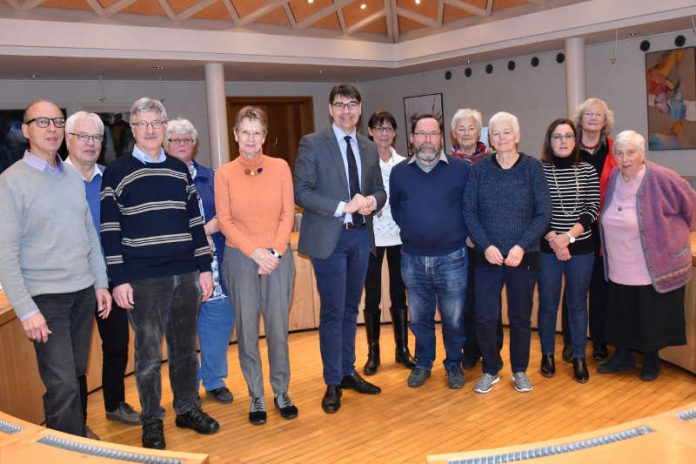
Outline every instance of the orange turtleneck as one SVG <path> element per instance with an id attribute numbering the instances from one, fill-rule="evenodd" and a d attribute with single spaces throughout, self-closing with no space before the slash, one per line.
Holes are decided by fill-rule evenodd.
<path id="1" fill-rule="evenodd" d="M 226 245 L 238 249 L 248 257 L 256 248 L 272 248 L 282 254 L 287 251 L 294 220 L 294 202 L 291 170 L 285 160 L 260 154 L 257 158 L 250 159 L 240 156 L 217 170 L 215 177 L 215 203 L 220 228 L 226 239 Z M 262 171 L 253 177 L 247 173 Z"/>

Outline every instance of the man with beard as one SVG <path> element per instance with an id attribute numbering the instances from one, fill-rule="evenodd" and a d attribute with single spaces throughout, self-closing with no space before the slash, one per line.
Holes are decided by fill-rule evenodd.
<path id="1" fill-rule="evenodd" d="M 416 116 L 413 122 L 410 139 L 415 153 L 409 160 L 394 167 L 390 178 L 391 190 L 390 203 L 393 217 L 401 229 L 402 249 L 401 269 L 404 282 L 408 290 L 408 301 L 412 319 L 410 327 L 415 337 L 417 365 L 408 378 L 408 387 L 419 388 L 430 375 L 436 353 L 435 320 L 435 307 L 439 304 L 446 357 L 443 363 L 446 371 L 448 388 L 459 389 L 466 383 L 461 367 L 464 336 L 464 308 L 466 291 L 468 256 L 465 242 L 468 234 L 463 214 L 464 193 L 470 169 L 469 164 L 459 159 L 445 155 L 442 151 L 443 123 L 438 117 L 428 114 Z"/>

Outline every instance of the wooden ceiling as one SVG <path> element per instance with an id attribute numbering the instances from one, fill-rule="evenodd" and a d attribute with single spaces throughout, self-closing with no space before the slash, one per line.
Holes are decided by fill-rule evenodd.
<path id="1" fill-rule="evenodd" d="M 220 29 L 241 28 L 264 32 L 294 34 L 313 36 L 349 36 L 366 40 L 399 42 L 408 38 L 427 35 L 454 28 L 580 2 L 586 0 L 0 0 L 12 8 L 5 8 L 5 16 L 13 13 L 24 18 L 45 18 L 52 15 L 61 20 L 84 21 L 96 21 L 119 24 L 149 24 L 158 26 L 183 27 L 198 29 Z"/>

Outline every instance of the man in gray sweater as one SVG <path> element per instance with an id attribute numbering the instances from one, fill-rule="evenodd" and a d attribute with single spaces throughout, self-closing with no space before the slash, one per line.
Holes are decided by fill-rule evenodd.
<path id="1" fill-rule="evenodd" d="M 22 133 L 29 141 L 29 148 L 21 159 L 0 175 L 0 209 L 3 215 L 0 226 L 0 280 L 28 338 L 34 343 L 40 375 L 45 386 L 44 403 L 46 427 L 82 436 L 86 433 L 79 393 L 78 376 L 85 375 L 92 328 L 92 316 L 95 306 L 101 318 L 108 317 L 111 307 L 106 270 L 99 241 L 85 196 L 83 182 L 76 172 L 65 167 L 57 153 L 63 140 L 65 119 L 60 109 L 52 102 L 40 100 L 28 105 L 23 118 Z"/>

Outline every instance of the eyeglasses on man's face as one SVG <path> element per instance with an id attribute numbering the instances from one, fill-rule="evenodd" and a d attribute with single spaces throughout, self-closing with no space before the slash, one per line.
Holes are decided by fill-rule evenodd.
<path id="1" fill-rule="evenodd" d="M 53 123 L 54 127 L 59 128 L 64 128 L 66 119 L 63 117 L 56 117 L 52 118 L 46 117 L 36 117 L 24 122 L 28 125 L 34 123 L 40 128 L 48 128 L 50 123 Z"/>
<path id="2" fill-rule="evenodd" d="M 435 138 L 440 136 L 441 132 L 437 131 L 427 132 L 421 131 L 412 132 L 415 137 L 426 139 L 424 138 Z"/>
<path id="3" fill-rule="evenodd" d="M 79 141 L 81 143 L 85 143 L 89 140 L 93 141 L 95 143 L 101 143 L 104 137 L 100 134 L 75 133 L 70 132 L 69 135 L 76 137 Z"/>
<path id="4" fill-rule="evenodd" d="M 343 111 L 343 110 L 347 109 L 351 111 L 355 111 L 356 109 L 360 104 L 360 103 L 356 101 L 344 102 L 337 101 L 332 103 L 333 108 L 339 111 Z"/>
<path id="5" fill-rule="evenodd" d="M 154 120 L 152 121 L 140 121 L 132 123 L 133 126 L 137 127 L 141 130 L 147 130 L 147 126 L 151 126 L 153 130 L 158 130 L 162 128 L 165 123 L 165 121 L 158 120 Z"/>

